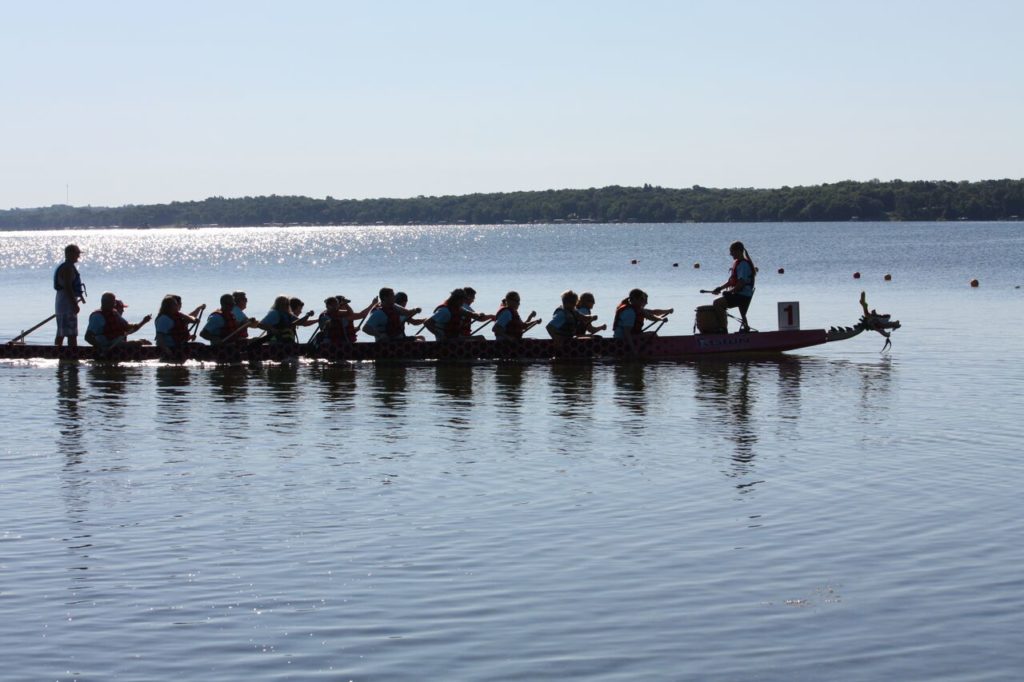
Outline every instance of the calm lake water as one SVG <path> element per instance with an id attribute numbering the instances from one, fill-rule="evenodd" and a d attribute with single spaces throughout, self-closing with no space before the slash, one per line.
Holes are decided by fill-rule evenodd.
<path id="1" fill-rule="evenodd" d="M 261 314 L 278 292 L 298 295 L 319 311 L 324 296 L 341 293 L 364 305 L 383 284 L 407 290 L 413 305 L 432 306 L 456 285 L 478 288 L 477 309 L 492 310 L 508 288 L 522 292 L 523 310 L 549 315 L 564 288 L 594 291 L 602 320 L 610 321 L 613 304 L 635 285 L 651 292 L 651 305 L 678 310 L 662 333 L 689 334 L 700 290 L 725 281 L 730 240 L 743 239 L 761 270 L 750 322 L 765 331 L 776 328 L 776 301 L 799 301 L 804 328 L 855 323 L 861 289 L 872 306 L 903 321 L 888 354 L 875 334 L 756 362 L 564 365 L 187 367 L 0 362 L 0 422 L 6 434 L 0 470 L 0 678 L 16 680 L 290 679 L 361 680 L 1017 680 L 1024 669 L 1024 535 L 1021 522 L 1024 391 L 1024 226 L 1020 223 L 501 226 L 0 232 L 0 279 L 10 302 L 0 322 L 2 340 L 52 313 L 51 272 L 67 242 L 78 242 L 92 309 L 105 289 L 127 301 L 130 322 L 154 311 L 163 293 L 179 292 L 189 308 L 241 287 Z M 31 337 L 52 342 L 52 325 Z"/>

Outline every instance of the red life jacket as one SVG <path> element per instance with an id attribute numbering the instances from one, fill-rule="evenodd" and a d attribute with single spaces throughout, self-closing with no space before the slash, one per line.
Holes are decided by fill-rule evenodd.
<path id="1" fill-rule="evenodd" d="M 173 314 L 174 325 L 169 334 L 174 342 L 175 346 L 183 346 L 191 340 L 191 335 L 189 331 L 190 322 L 186 316 L 179 312 Z"/>
<path id="2" fill-rule="evenodd" d="M 404 329 L 405 323 L 396 307 L 393 305 L 388 307 L 382 306 L 379 308 L 386 314 L 387 320 L 385 331 L 388 338 L 393 339 L 400 338 L 405 336 Z"/>
<path id="3" fill-rule="evenodd" d="M 635 312 L 635 317 L 631 331 L 631 333 L 636 334 L 642 333 L 644 320 L 643 313 L 643 306 L 636 306 L 631 304 L 627 299 L 620 303 L 615 312 L 612 330 L 618 329 L 620 316 L 623 311 L 629 308 L 633 308 Z"/>
<path id="4" fill-rule="evenodd" d="M 220 337 L 225 338 L 233 333 L 238 327 L 238 322 L 231 310 L 227 312 L 217 309 L 210 314 L 211 319 L 214 315 L 218 315 L 223 318 L 224 322 L 221 332 Z"/>
<path id="5" fill-rule="evenodd" d="M 96 311 L 101 314 L 104 320 L 104 326 L 103 335 L 108 341 L 112 341 L 120 336 L 127 335 L 128 323 L 114 310 L 104 311 L 102 308 Z"/>
<path id="6" fill-rule="evenodd" d="M 445 338 L 453 338 L 462 334 L 462 330 L 464 326 L 464 319 L 469 317 L 464 315 L 464 309 L 460 306 L 452 306 L 447 300 L 435 308 L 434 313 L 438 312 L 442 308 L 448 308 L 451 314 L 450 320 L 441 330 Z M 467 328 L 471 322 L 467 318 L 465 325 Z"/>
<path id="7" fill-rule="evenodd" d="M 339 346 L 349 343 L 355 343 L 356 339 L 355 327 L 350 323 L 346 325 L 346 319 L 341 310 L 323 313 L 327 318 L 326 327 L 326 338 L 333 344 Z"/>
<path id="8" fill-rule="evenodd" d="M 496 314 L 496 318 L 500 317 L 506 310 L 510 312 L 512 317 L 505 326 L 505 334 L 514 338 L 522 338 L 525 331 L 525 325 L 520 316 L 518 311 L 503 305 L 498 310 Z M 497 337 L 497 328 L 495 328 L 495 334 Z"/>
<path id="9" fill-rule="evenodd" d="M 752 261 L 748 259 L 736 259 L 733 264 L 730 270 L 730 275 L 727 284 L 729 288 L 737 287 L 738 283 L 737 276 L 737 272 L 738 266 L 745 261 L 750 267 L 751 274 L 750 285 L 752 288 L 754 285 L 754 281 L 756 274 Z"/>

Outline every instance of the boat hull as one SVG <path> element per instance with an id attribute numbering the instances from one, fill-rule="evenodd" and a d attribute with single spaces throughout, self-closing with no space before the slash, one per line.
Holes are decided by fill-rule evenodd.
<path id="1" fill-rule="evenodd" d="M 621 359 L 664 360 L 683 360 L 713 356 L 736 356 L 774 354 L 826 343 L 828 339 L 825 329 L 788 331 L 643 337 L 637 341 L 635 353 L 624 341 L 605 338 L 574 339 L 563 343 L 548 339 L 523 339 L 515 341 L 466 340 L 448 342 L 422 342 L 410 341 L 385 343 L 361 342 L 342 349 L 314 349 L 302 344 L 268 344 L 246 347 L 239 346 L 221 347 L 190 343 L 186 352 L 170 360 L 179 362 L 189 360 L 227 363 L 265 361 L 283 361 L 301 357 L 337 361 L 438 361 L 499 360 L 532 361 L 565 360 L 592 361 Z M 75 348 L 40 345 L 0 345 L 0 359 L 19 359 L 103 360 L 117 362 L 133 362 L 160 359 L 162 354 L 156 347 L 130 344 L 103 354 L 88 346 Z"/>

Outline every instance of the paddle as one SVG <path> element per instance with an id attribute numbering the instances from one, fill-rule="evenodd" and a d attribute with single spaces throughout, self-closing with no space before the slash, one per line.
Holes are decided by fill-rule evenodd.
<path id="1" fill-rule="evenodd" d="M 489 325 L 494 321 L 493 317 L 492 319 L 488 320 L 483 323 L 476 329 L 471 331 L 470 336 L 474 336 L 478 334 L 482 330 Z"/>
<path id="2" fill-rule="evenodd" d="M 220 342 L 222 344 L 228 341 L 242 331 L 248 329 L 253 326 L 252 323 L 255 318 L 248 318 L 245 323 L 240 324 L 236 329 L 222 339 Z"/>
<path id="3" fill-rule="evenodd" d="M 355 327 L 355 331 L 358 332 L 360 331 L 367 318 L 369 317 L 369 310 L 360 321 L 358 326 Z M 374 297 L 369 306 L 367 307 L 371 308 L 378 303 L 378 297 Z"/>
<path id="4" fill-rule="evenodd" d="M 197 309 L 198 313 L 189 328 L 190 340 L 194 341 L 201 321 L 207 305 L 204 303 Z"/>
<path id="5" fill-rule="evenodd" d="M 668 320 L 668 315 L 661 318 L 654 320 L 646 327 L 642 329 L 642 332 L 646 332 L 652 328 L 655 324 L 659 324 L 658 329 L 654 329 L 655 334 Z"/>
<path id="6" fill-rule="evenodd" d="M 7 342 L 7 345 L 15 345 L 21 343 L 23 343 L 25 338 L 34 331 L 56 318 L 56 314 L 54 314 L 29 329 L 21 332 L 21 334 L 13 339 Z"/>

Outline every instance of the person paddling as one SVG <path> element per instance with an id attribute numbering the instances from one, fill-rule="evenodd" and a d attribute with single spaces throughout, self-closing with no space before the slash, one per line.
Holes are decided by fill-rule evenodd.
<path id="1" fill-rule="evenodd" d="M 422 328 L 426 321 L 425 319 L 418 319 L 411 315 L 403 315 L 403 324 L 408 325 L 413 325 Z M 398 306 L 408 309 L 408 295 L 404 292 L 400 291 L 395 294 L 395 301 Z M 424 337 L 417 335 L 408 338 L 423 341 Z M 417 312 L 422 312 L 422 308 L 416 308 Z"/>
<path id="2" fill-rule="evenodd" d="M 607 325 L 603 324 L 599 326 L 594 326 L 593 321 L 599 316 L 591 314 L 596 301 L 593 294 L 589 292 L 585 292 L 579 295 L 579 300 L 576 307 L 577 317 L 577 326 L 576 335 L 579 337 L 585 337 L 592 336 L 607 329 Z"/>
<path id="3" fill-rule="evenodd" d="M 464 305 L 466 298 L 465 291 L 460 288 L 452 291 L 444 302 L 435 309 L 433 315 L 425 321 L 425 326 L 435 337 L 437 341 L 453 340 L 460 338 L 472 338 L 462 334 L 463 327 Z"/>
<path id="4" fill-rule="evenodd" d="M 273 344 L 287 344 L 296 342 L 296 334 L 295 330 L 296 324 L 302 321 L 306 321 L 314 314 L 310 310 L 302 319 L 292 313 L 289 296 L 279 295 L 275 299 L 272 307 L 264 317 L 256 326 L 267 332 L 267 341 Z"/>
<path id="5" fill-rule="evenodd" d="M 738 332 L 749 332 L 750 330 L 746 315 L 752 299 L 756 274 L 756 269 L 742 242 L 736 241 L 731 244 L 729 250 L 734 261 L 730 269 L 730 274 L 727 282 L 711 291 L 716 295 L 723 294 L 720 298 L 715 299 L 713 304 L 719 324 L 720 330 L 727 330 L 728 319 L 727 308 L 738 308 L 741 316 L 741 326 Z"/>
<path id="6" fill-rule="evenodd" d="M 349 347 L 356 342 L 356 330 L 354 320 L 364 319 L 378 302 L 377 297 L 362 311 L 356 312 L 350 307 L 351 300 L 341 294 L 324 300 L 326 309 L 319 319 L 320 329 L 318 336 L 320 348 L 325 351 L 331 350 L 338 351 Z"/>
<path id="7" fill-rule="evenodd" d="M 250 326 L 249 318 L 245 318 L 245 321 L 240 323 L 234 312 L 236 308 L 236 300 L 233 294 L 225 293 L 220 298 L 220 307 L 209 314 L 205 325 L 200 333 L 201 337 L 207 340 L 213 345 L 219 345 L 225 342 L 232 343 L 242 343 L 245 330 L 240 328 Z"/>
<path id="8" fill-rule="evenodd" d="M 562 305 L 553 311 L 552 318 L 545 327 L 552 339 L 563 341 L 575 337 L 580 324 L 589 324 L 594 318 L 589 315 L 583 315 L 577 312 L 577 305 L 580 297 L 572 290 L 567 290 L 561 294 Z"/>
<path id="9" fill-rule="evenodd" d="M 622 300 L 616 310 L 613 322 L 613 330 L 614 338 L 625 340 L 631 352 L 636 352 L 635 341 L 644 336 L 656 336 L 656 331 L 643 331 L 644 319 L 663 323 L 675 309 L 647 309 L 648 296 L 642 289 L 633 289 L 627 298 Z"/>
<path id="10" fill-rule="evenodd" d="M 143 341 L 127 342 L 127 336 L 136 332 L 153 318 L 147 314 L 139 323 L 131 324 L 124 320 L 121 314 L 125 307 L 112 292 L 104 292 L 101 297 L 101 307 L 92 313 L 89 318 L 85 339 L 89 344 L 105 352 L 123 344 L 130 343 L 141 345 L 149 342 Z"/>
<path id="11" fill-rule="evenodd" d="M 76 244 L 69 244 L 64 249 L 65 259 L 55 270 L 53 276 L 53 287 L 55 291 L 55 313 L 57 328 L 54 345 L 60 347 L 66 337 L 69 347 L 77 347 L 78 327 L 77 317 L 80 310 L 80 303 L 85 303 L 85 288 L 76 265 L 81 255 L 81 249 Z"/>
<path id="12" fill-rule="evenodd" d="M 526 321 L 523 321 L 518 311 L 521 303 L 519 292 L 509 291 L 501 302 L 501 305 L 494 316 L 494 324 L 493 331 L 497 340 L 517 340 L 523 338 L 524 334 L 535 326 L 541 323 L 541 319 L 534 319 L 537 313 L 531 312 Z"/>
<path id="13" fill-rule="evenodd" d="M 476 297 L 476 290 L 469 286 L 461 288 L 465 294 L 465 299 L 462 305 L 463 314 L 461 317 L 460 334 L 465 337 L 472 337 L 472 323 L 475 321 L 480 322 L 493 321 L 495 316 L 483 313 L 477 313 L 472 307 Z"/>
<path id="14" fill-rule="evenodd" d="M 182 301 L 181 297 L 174 294 L 167 294 L 163 299 L 157 316 L 154 322 L 156 334 L 156 343 L 166 357 L 177 356 L 186 348 L 188 343 L 195 339 L 190 328 L 197 323 L 197 316 L 206 308 L 205 303 L 199 306 L 189 314 L 181 313 Z"/>
<path id="15" fill-rule="evenodd" d="M 389 287 L 382 287 L 379 291 L 379 304 L 371 312 L 362 328 L 363 332 L 374 337 L 375 341 L 400 341 L 412 338 L 406 336 L 404 328 L 407 320 L 420 312 L 422 309 L 415 308 L 410 310 L 398 305 L 394 290 Z"/>

